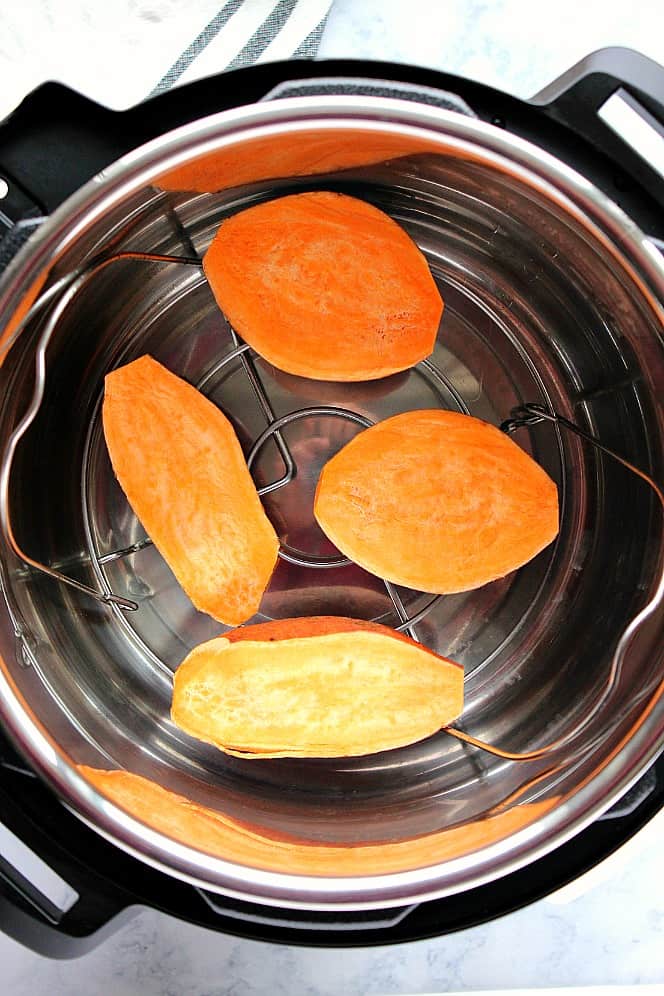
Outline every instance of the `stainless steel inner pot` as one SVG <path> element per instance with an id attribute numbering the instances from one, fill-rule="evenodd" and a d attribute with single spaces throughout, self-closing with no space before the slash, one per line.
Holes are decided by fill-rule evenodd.
<path id="1" fill-rule="evenodd" d="M 46 350 L 44 395 L 36 420 L 19 443 L 11 471 L 9 505 L 15 537 L 32 558 L 139 603 L 135 613 L 104 605 L 34 570 L 4 547 L 2 557 L 0 715 L 24 752 L 70 807 L 112 841 L 160 868 L 220 892 L 268 903 L 314 908 L 387 906 L 462 891 L 529 863 L 588 824 L 636 779 L 664 745 L 664 703 L 653 700 L 664 662 L 661 613 L 642 626 L 630 644 L 615 692 L 581 734 L 559 750 L 535 762 L 517 763 L 488 755 L 442 733 L 410 747 L 359 759 L 247 761 L 227 756 L 180 733 L 169 719 L 172 673 L 189 649 L 224 628 L 193 608 L 154 547 L 102 561 L 145 537 L 114 479 L 100 428 L 104 373 L 146 352 L 201 388 L 231 418 L 247 453 L 267 424 L 240 358 L 219 364 L 233 346 L 231 331 L 197 266 L 116 260 L 88 281 L 60 316 Z M 664 352 L 661 336 L 664 268 L 653 245 L 602 193 L 540 150 L 479 121 L 401 101 L 348 97 L 291 99 L 222 114 L 172 133 L 120 161 L 70 199 L 29 243 L 3 280 L 0 326 L 8 343 L 18 314 L 49 283 L 96 258 L 129 249 L 187 256 L 205 250 L 222 218 L 260 200 L 301 189 L 338 189 L 376 204 L 403 225 L 424 252 L 446 303 L 433 365 L 368 384 L 319 383 L 282 374 L 257 359 L 255 364 L 277 417 L 308 406 L 336 405 L 374 421 L 408 409 L 438 406 L 467 412 L 498 425 L 521 402 L 542 403 L 570 419 L 656 479 L 662 471 Z M 573 435 L 545 423 L 513 436 L 558 482 L 561 500 L 560 539 L 522 570 L 474 592 L 442 598 L 415 628 L 419 640 L 464 665 L 466 700 L 461 728 L 486 741 L 514 751 L 533 749 L 566 733 L 587 716 L 605 686 L 619 635 L 655 591 L 662 567 L 664 536 L 658 506 L 642 481 Z M 395 843 L 457 829 L 424 863 L 415 844 L 410 868 L 346 875 L 277 872 L 212 856 L 160 833 L 108 802 L 75 771 L 75 764 L 128 769 L 271 835 L 290 834 L 313 844 Z M 311 504 L 320 467 L 361 428 L 352 422 L 317 414 L 283 430 L 298 471 L 293 481 L 263 499 L 282 539 L 307 554 L 335 553 L 313 522 Z M 398 625 L 383 583 L 353 566 L 318 571 L 281 561 L 256 620 L 313 614 L 345 614 Z M 1 450 L 33 398 L 36 347 L 46 319 L 40 315 L 15 339 L 2 364 Z M 283 459 L 270 439 L 253 464 L 258 485 L 283 475 Z M 417 612 L 428 596 L 401 591 L 407 610 Z"/>

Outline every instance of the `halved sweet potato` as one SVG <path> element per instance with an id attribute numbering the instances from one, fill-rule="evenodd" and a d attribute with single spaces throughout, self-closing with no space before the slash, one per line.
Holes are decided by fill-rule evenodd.
<path id="1" fill-rule="evenodd" d="M 328 537 L 345 555 L 370 572 L 409 588 L 435 593 L 451 593 L 472 589 L 508 574 L 531 559 L 554 539 L 558 531 L 558 502 L 556 486 L 541 467 L 500 430 L 473 417 L 446 411 L 426 410 L 399 414 L 360 433 L 326 464 L 319 479 L 314 506 L 315 518 Z"/>
<path id="2" fill-rule="evenodd" d="M 443 308 L 443 303 L 424 257 L 405 231 L 383 212 L 359 199 L 332 192 L 312 192 L 287 196 L 249 208 L 223 222 L 204 258 L 204 272 L 220 307 L 239 334 L 265 359 L 283 371 L 318 380 L 357 381 L 376 379 L 409 368 L 432 353 Z"/>
<path id="3" fill-rule="evenodd" d="M 245 621 L 256 612 L 277 560 L 279 541 L 263 509 L 232 426 L 223 413 L 194 388 L 146 355 L 107 375 L 102 417 L 104 432 L 113 468 L 132 508 L 194 605 L 222 622 L 233 626 Z"/>
<path id="4" fill-rule="evenodd" d="M 290 874 L 308 874 L 332 877 L 383 874 L 427 866 L 460 857 L 516 832 L 556 805 L 557 799 L 551 798 L 528 804 L 513 805 L 506 811 L 444 830 L 404 840 L 350 845 L 309 841 L 303 838 L 269 835 L 256 826 L 235 820 L 224 813 L 196 803 L 182 795 L 169 791 L 150 779 L 122 770 L 107 771 L 81 765 L 78 770 L 100 792 L 135 818 L 175 840 L 222 859 L 246 866 Z"/>
<path id="5" fill-rule="evenodd" d="M 315 617 L 248 626 L 194 648 L 175 673 L 171 717 L 188 734 L 235 755 L 259 758 L 290 756 L 325 757 L 361 755 L 407 745 L 433 734 L 460 714 L 463 706 L 463 671 L 460 665 L 439 656 L 414 641 L 381 625 L 335 617 Z"/>

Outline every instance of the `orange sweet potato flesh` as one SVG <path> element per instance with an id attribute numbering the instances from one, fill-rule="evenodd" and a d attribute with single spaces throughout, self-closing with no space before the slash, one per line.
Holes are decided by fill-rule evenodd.
<path id="1" fill-rule="evenodd" d="M 132 508 L 194 605 L 227 625 L 237 625 L 255 615 L 276 563 L 279 541 L 263 509 L 231 423 L 203 394 L 146 355 L 107 375 L 102 417 L 104 432 L 113 468 Z"/>
<path id="2" fill-rule="evenodd" d="M 438 145 L 419 136 L 364 131 L 350 135 L 342 130 L 307 131 L 247 139 L 244 135 L 241 142 L 194 158 L 162 174 L 155 182 L 162 190 L 213 192 L 261 180 L 320 174 L 381 163 L 413 154 L 440 151 Z"/>
<path id="3" fill-rule="evenodd" d="M 195 647 L 175 673 L 171 715 L 175 723 L 189 734 L 234 755 L 256 758 L 283 757 L 329 757 L 362 755 L 406 745 L 430 736 L 458 716 L 463 709 L 463 669 L 454 663 L 386 627 L 335 617 L 317 617 L 250 626 Z"/>
<path id="4" fill-rule="evenodd" d="M 265 834 L 259 827 L 238 821 L 219 811 L 200 805 L 185 797 L 167 790 L 152 780 L 123 770 L 107 771 L 79 765 L 78 771 L 99 791 L 138 820 L 177 841 L 219 858 L 245 866 L 289 874 L 306 874 L 330 877 L 387 874 L 442 863 L 479 849 L 523 828 L 555 805 L 557 800 L 552 798 L 528 804 L 515 805 L 503 812 L 486 818 L 429 834 L 403 840 L 354 844 L 317 843 L 300 838 Z"/>
<path id="5" fill-rule="evenodd" d="M 365 569 L 396 584 L 432 593 L 452 593 L 473 589 L 514 571 L 552 542 L 558 531 L 558 500 L 556 486 L 543 469 L 500 430 L 471 416 L 437 410 L 399 414 L 360 433 L 327 463 L 320 476 L 314 504 L 315 518 L 328 537 L 344 554 Z"/>
<path id="6" fill-rule="evenodd" d="M 404 230 L 374 206 L 343 194 L 320 191 L 287 196 L 249 208 L 223 222 L 204 258 L 205 274 L 219 306 L 239 334 L 266 360 L 284 372 L 319 380 L 358 381 L 377 379 L 409 368 L 432 353 L 444 304 L 423 255 Z"/>

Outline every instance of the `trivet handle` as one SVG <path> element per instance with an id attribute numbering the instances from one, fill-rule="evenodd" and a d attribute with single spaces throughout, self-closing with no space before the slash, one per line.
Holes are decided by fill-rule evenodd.
<path id="1" fill-rule="evenodd" d="M 96 599 L 101 603 L 117 606 L 126 611 L 134 611 L 139 607 L 135 601 L 116 595 L 109 590 L 92 588 L 69 576 L 32 558 L 21 548 L 14 535 L 11 521 L 9 496 L 12 465 L 17 446 L 36 418 L 43 400 L 46 381 L 46 354 L 53 331 L 72 300 L 89 279 L 101 270 L 119 260 L 128 259 L 152 262 L 176 262 L 187 265 L 201 266 L 198 258 L 176 257 L 154 253 L 122 252 L 111 256 L 93 259 L 87 266 L 66 274 L 49 287 L 23 317 L 9 339 L 2 346 L 0 358 L 8 352 L 25 327 L 35 315 L 49 312 L 35 350 L 35 377 L 33 395 L 27 408 L 10 435 L 0 461 L 0 533 L 18 558 L 30 567 Z"/>
<path id="2" fill-rule="evenodd" d="M 649 600 L 631 620 L 623 630 L 614 649 L 610 670 L 605 685 L 587 713 L 571 730 L 544 746 L 523 752 L 512 752 L 481 740 L 461 729 L 450 726 L 443 728 L 451 735 L 462 742 L 507 760 L 518 761 L 535 761 L 554 753 L 574 740 L 588 727 L 591 721 L 604 707 L 617 687 L 626 654 L 632 640 L 645 621 L 660 609 L 664 600 L 664 569 L 661 569 L 655 591 Z M 563 428 L 579 437 L 620 464 L 647 484 L 656 497 L 660 507 L 660 513 L 664 515 L 664 492 L 652 478 L 570 420 L 538 403 L 527 403 L 512 409 L 509 418 L 501 423 L 500 430 L 509 434 L 521 428 L 530 427 L 546 422 Z M 645 709 L 646 715 L 664 694 L 664 677 L 657 675 L 655 683 L 646 684 L 637 697 L 635 703 L 648 697 L 649 701 Z M 593 746 L 593 742 L 586 742 L 585 749 L 590 750 Z"/>

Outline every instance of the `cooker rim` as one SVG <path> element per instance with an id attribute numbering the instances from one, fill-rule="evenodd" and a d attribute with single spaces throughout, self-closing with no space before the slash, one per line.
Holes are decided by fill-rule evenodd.
<path id="1" fill-rule="evenodd" d="M 125 196 L 193 157 L 250 138 L 292 130 L 347 128 L 393 133 L 394 128 L 447 150 L 477 155 L 478 143 L 485 162 L 508 171 L 565 207 L 623 265 L 654 313 L 664 319 L 664 261 L 653 242 L 618 206 L 583 176 L 538 147 L 486 123 L 451 112 L 389 98 L 363 97 L 300 97 L 226 111 L 176 129 L 121 158 L 70 197 L 35 234 L 7 271 L 0 301 L 0 315 L 11 310 L 44 270 L 49 271 L 83 232 Z M 524 829 L 468 857 L 410 872 L 346 879 L 286 875 L 247 868 L 206 856 L 145 826 L 105 799 L 86 782 L 12 687 L 9 675 L 0 671 L 0 715 L 30 761 L 58 791 L 66 805 L 102 835 L 153 866 L 208 889 L 260 903 L 315 909 L 365 909 L 386 907 L 448 895 L 488 882 L 527 864 L 569 839 L 600 815 L 633 784 L 664 747 L 664 728 L 657 736 L 655 719 L 664 713 L 662 701 L 639 721 L 637 730 L 618 755 L 571 797 Z M 463 868 L 476 855 L 487 855 L 470 879 Z M 216 881 L 191 872 L 217 869 Z M 150 844 L 155 854 L 145 854 L 145 844 Z M 460 889 L 454 875 L 464 877 Z"/>

